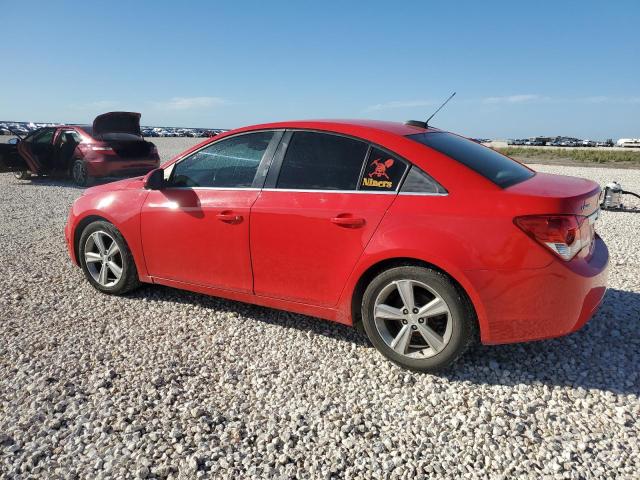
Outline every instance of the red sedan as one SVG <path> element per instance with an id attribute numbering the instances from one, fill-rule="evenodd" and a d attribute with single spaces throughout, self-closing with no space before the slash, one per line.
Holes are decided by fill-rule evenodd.
<path id="1" fill-rule="evenodd" d="M 13 171 L 16 178 L 23 180 L 35 175 L 68 174 L 78 186 L 87 186 L 95 178 L 121 176 L 132 176 L 144 174 L 158 167 L 160 161 L 157 150 L 154 144 L 143 139 L 140 128 L 140 114 L 132 112 L 111 112 L 97 116 L 92 125 L 65 125 L 54 127 L 44 127 L 34 131 L 22 139 L 17 139 L 9 144 L 0 144 L 0 172 Z"/>
<path id="2" fill-rule="evenodd" d="M 70 255 L 92 285 L 104 293 L 123 294 L 145 281 L 305 314 L 363 328 L 373 344 L 392 361 L 415 370 L 436 371 L 452 363 L 475 340 L 488 344 L 528 341 L 564 335 L 581 328 L 594 313 L 605 294 L 608 250 L 595 231 L 600 190 L 596 183 L 578 178 L 538 173 L 497 152 L 462 137 L 413 122 L 406 124 L 369 121 L 300 121 L 253 126 L 226 132 L 204 142 L 143 177 L 90 188 L 74 203 L 65 229 Z"/>

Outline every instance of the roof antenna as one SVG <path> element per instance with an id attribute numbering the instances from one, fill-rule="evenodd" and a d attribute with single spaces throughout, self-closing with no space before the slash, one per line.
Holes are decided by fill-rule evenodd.
<path id="1" fill-rule="evenodd" d="M 404 123 L 407 125 L 419 127 L 424 128 L 428 128 L 429 121 L 449 102 L 456 94 L 456 92 L 453 92 L 440 106 L 425 122 L 418 121 L 414 120 L 410 120 Z"/>

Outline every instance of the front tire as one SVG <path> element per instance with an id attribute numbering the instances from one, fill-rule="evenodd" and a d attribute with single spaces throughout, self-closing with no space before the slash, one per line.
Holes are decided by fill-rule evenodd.
<path id="1" fill-rule="evenodd" d="M 92 184 L 93 178 L 89 176 L 86 163 L 80 159 L 76 159 L 71 168 L 71 175 L 74 183 L 81 187 L 86 187 Z"/>
<path id="2" fill-rule="evenodd" d="M 373 279 L 365 291 L 362 303 L 362 314 L 363 326 L 371 342 L 383 355 L 404 368 L 422 372 L 435 373 L 447 367 L 460 357 L 476 337 L 476 322 L 474 312 L 465 297 L 451 280 L 441 272 L 428 268 L 413 266 L 402 266 L 389 269 Z"/>
<path id="3" fill-rule="evenodd" d="M 97 221 L 88 225 L 81 235 L 78 247 L 78 254 L 83 273 L 92 286 L 103 293 L 121 295 L 137 288 L 140 284 L 135 263 L 132 255 L 123 236 L 113 225 L 105 221 Z"/>

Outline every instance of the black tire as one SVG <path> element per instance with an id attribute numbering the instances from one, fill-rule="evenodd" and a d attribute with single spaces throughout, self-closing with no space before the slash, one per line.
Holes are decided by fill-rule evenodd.
<path id="1" fill-rule="evenodd" d="M 116 227 L 110 223 L 105 221 L 95 221 L 88 225 L 84 230 L 81 235 L 78 246 L 78 256 L 82 270 L 90 284 L 98 290 L 104 293 L 116 295 L 121 295 L 131 291 L 140 286 L 140 283 L 136 266 L 129 248 L 124 238 Z M 89 270 L 85 256 L 89 237 L 96 232 L 105 232 L 114 240 L 118 247 L 122 268 L 122 272 L 119 280 L 114 284 L 109 286 L 105 286 L 101 284 L 94 278 Z"/>
<path id="2" fill-rule="evenodd" d="M 364 293 L 361 308 L 363 327 L 373 345 L 386 357 L 403 368 L 421 372 L 436 373 L 446 368 L 456 361 L 477 338 L 477 323 L 474 311 L 466 297 L 446 275 L 436 270 L 415 266 L 400 266 L 384 271 L 371 281 Z M 375 321 L 374 314 L 375 303 L 383 291 L 389 291 L 393 282 L 409 280 L 428 287 L 438 294 L 445 303 L 449 311 L 444 321 L 451 321 L 450 337 L 442 349 L 434 354 L 435 350 L 427 350 L 433 355 L 428 358 L 414 358 L 397 352 L 385 340 Z M 413 326 L 411 322 L 418 322 L 417 315 L 409 322 L 408 327 L 418 329 L 418 325 Z M 408 338 L 413 339 L 415 334 L 411 331 Z M 389 321 L 392 328 L 397 320 Z M 422 355 L 408 350 L 414 355 Z M 417 297 L 415 305 L 419 304 Z M 420 320 L 421 323 L 430 321 Z M 399 328 L 403 328 L 398 321 Z M 443 322 L 442 317 L 438 321 Z"/>
<path id="3" fill-rule="evenodd" d="M 93 182 L 93 177 L 89 176 L 86 164 L 83 160 L 77 158 L 72 165 L 71 170 L 71 176 L 74 183 L 79 186 L 84 187 L 90 186 Z"/>
<path id="4" fill-rule="evenodd" d="M 31 173 L 28 171 L 23 171 L 17 171 L 13 172 L 15 178 L 19 180 L 27 180 L 31 178 Z"/>

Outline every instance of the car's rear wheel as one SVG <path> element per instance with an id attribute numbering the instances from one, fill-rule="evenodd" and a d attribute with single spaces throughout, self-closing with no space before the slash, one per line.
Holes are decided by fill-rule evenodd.
<path id="1" fill-rule="evenodd" d="M 79 159 L 73 163 L 71 170 L 71 175 L 73 180 L 76 185 L 84 187 L 88 186 L 92 183 L 93 177 L 89 176 L 86 164 L 83 160 Z"/>
<path id="2" fill-rule="evenodd" d="M 121 233 L 110 223 L 103 221 L 96 221 L 87 226 L 80 237 L 78 255 L 83 272 L 90 283 L 99 291 L 111 294 L 124 294 L 139 286 L 139 280 L 136 267 L 131 253 Z"/>
<path id="3" fill-rule="evenodd" d="M 434 373 L 447 367 L 460 357 L 476 337 L 476 323 L 473 311 L 465 297 L 447 276 L 435 270 L 414 266 L 402 266 L 389 269 L 373 279 L 365 291 L 362 303 L 362 316 L 364 329 L 374 346 L 389 359 L 403 367 L 413 370 Z"/>
<path id="4" fill-rule="evenodd" d="M 23 170 L 21 171 L 16 171 L 13 173 L 15 178 L 19 180 L 27 180 L 31 178 L 31 174 L 29 171 Z"/>

